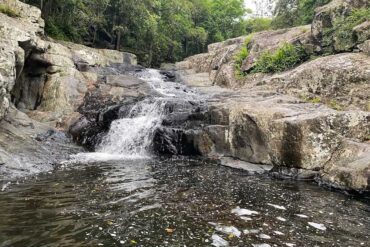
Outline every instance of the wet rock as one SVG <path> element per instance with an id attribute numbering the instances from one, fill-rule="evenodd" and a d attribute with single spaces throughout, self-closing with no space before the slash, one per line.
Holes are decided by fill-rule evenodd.
<path id="1" fill-rule="evenodd" d="M 270 172 L 270 174 L 274 177 L 283 179 L 302 180 L 315 180 L 318 176 L 319 178 L 319 171 L 301 169 L 285 167 L 274 167 Z"/>
<path id="2" fill-rule="evenodd" d="M 67 137 L 64 133 L 55 129 L 51 129 L 48 125 L 37 122 L 31 119 L 25 114 L 12 107 L 5 118 L 0 123 L 0 151 L 0 161 L 3 165 L 0 168 L 0 175 L 4 178 L 10 178 L 27 176 L 35 173 L 48 171 L 53 169 L 53 165 L 65 160 L 71 154 L 82 151 L 83 150 L 72 143 L 71 139 Z"/>
<path id="3" fill-rule="evenodd" d="M 205 114 L 204 124 L 192 126 L 190 118 L 182 126 L 182 134 L 181 138 L 187 140 L 186 145 L 192 145 L 199 154 L 212 157 L 224 155 L 255 164 L 262 164 L 276 167 L 272 172 L 275 176 L 294 179 L 318 179 L 323 178 L 333 184 L 339 185 L 342 177 L 354 175 L 351 179 L 344 183 L 343 188 L 353 188 L 361 190 L 369 187 L 364 170 L 368 169 L 370 164 L 347 166 L 341 170 L 336 164 L 348 164 L 345 157 L 339 155 L 339 161 L 333 162 L 340 152 L 348 153 L 351 149 L 352 158 L 356 165 L 365 160 L 355 147 L 345 147 L 341 144 L 350 139 L 354 139 L 357 145 L 367 139 L 370 126 L 369 112 L 355 110 L 345 111 L 337 111 L 320 104 L 305 103 L 301 100 L 287 95 L 274 91 L 274 86 L 298 88 L 319 82 L 317 89 L 322 95 L 326 94 L 330 97 L 345 100 L 354 99 L 357 91 L 358 105 L 365 107 L 368 91 L 366 66 L 367 56 L 363 54 L 343 54 L 327 58 L 327 63 L 317 61 L 318 68 L 328 66 L 327 73 L 333 73 L 333 81 L 339 85 L 323 82 L 330 77 L 324 76 L 322 81 L 309 78 L 306 83 L 303 78 L 297 79 L 296 84 L 284 84 L 284 80 L 289 80 L 289 75 L 298 76 L 299 68 L 281 75 L 282 80 L 278 82 L 273 79 L 254 88 L 247 87 L 236 90 L 220 89 L 213 86 L 201 86 L 197 89 L 210 96 L 207 101 L 208 107 Z M 343 63 L 348 65 L 348 71 L 353 71 L 350 78 L 336 79 L 335 73 L 340 73 L 346 69 Z M 306 76 L 319 76 L 317 69 Z M 339 97 L 345 87 L 353 88 L 343 92 L 343 98 Z M 338 70 L 334 70 L 335 58 L 338 62 Z M 332 165 L 333 167 L 328 174 L 324 171 Z M 171 144 L 171 134 L 166 140 Z M 349 63 L 345 63 L 346 59 L 354 59 Z M 343 171 L 342 176 L 334 171 Z M 364 77 L 363 82 L 358 79 Z M 330 85 L 337 89 L 330 89 Z M 357 87 L 363 90 L 356 91 Z M 367 148 L 370 144 L 364 144 Z"/>
<path id="4" fill-rule="evenodd" d="M 230 158 L 221 158 L 221 165 L 245 171 L 252 175 L 258 174 L 262 174 L 269 173 L 272 169 L 274 167 L 267 165 L 260 165 L 242 161 L 241 160 L 237 160 Z"/>
<path id="5" fill-rule="evenodd" d="M 141 84 L 145 84 L 145 81 L 142 80 L 130 75 L 109 75 L 107 76 L 106 77 L 106 84 L 116 87 L 124 87 L 129 88 L 137 86 L 140 86 Z"/>

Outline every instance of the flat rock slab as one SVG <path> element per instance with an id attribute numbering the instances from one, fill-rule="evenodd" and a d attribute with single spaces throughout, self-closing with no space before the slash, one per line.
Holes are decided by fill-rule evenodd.
<path id="1" fill-rule="evenodd" d="M 265 165 L 255 164 L 243 161 L 225 157 L 223 158 L 221 158 L 221 165 L 224 166 L 228 167 L 245 171 L 252 175 L 263 174 L 270 172 L 273 168 L 273 166 L 267 165 Z"/>
<path id="2" fill-rule="evenodd" d="M 117 87 L 131 87 L 138 86 L 145 83 L 146 82 L 136 77 L 129 75 L 108 75 L 106 78 L 106 84 Z"/>

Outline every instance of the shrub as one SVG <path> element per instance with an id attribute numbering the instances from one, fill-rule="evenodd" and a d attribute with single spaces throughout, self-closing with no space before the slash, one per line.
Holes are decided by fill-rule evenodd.
<path id="1" fill-rule="evenodd" d="M 253 18 L 245 21 L 246 29 L 246 30 L 248 34 L 256 32 L 259 32 L 272 29 L 271 28 L 271 25 L 272 19 L 268 18 Z"/>
<path id="2" fill-rule="evenodd" d="M 370 20 L 370 8 L 360 8 L 362 9 L 357 9 L 351 12 L 349 16 L 334 23 L 333 27 L 325 32 L 326 35 L 329 35 L 329 41 L 331 33 L 336 39 L 336 44 L 339 48 L 344 50 L 348 50 L 352 49 L 354 45 L 356 45 L 357 39 L 356 41 L 353 32 L 353 28 L 362 23 Z"/>
<path id="3" fill-rule="evenodd" d="M 245 75 L 244 74 L 241 70 L 242 65 L 244 60 L 249 56 L 249 53 L 248 46 L 251 41 L 253 37 L 253 35 L 251 34 L 247 36 L 242 48 L 241 49 L 235 56 L 234 59 L 235 69 L 237 77 L 241 77 Z"/>
<path id="4" fill-rule="evenodd" d="M 286 43 L 280 47 L 276 52 L 272 53 L 268 52 L 264 52 L 258 59 L 254 67 L 251 72 L 254 73 L 272 73 L 281 72 L 294 67 L 299 64 L 300 64 L 308 59 L 308 57 L 304 49 L 301 45 L 294 45 Z"/>
<path id="5" fill-rule="evenodd" d="M 17 11 L 8 5 L 6 4 L 0 4 L 0 12 L 9 16 L 10 17 L 19 17 L 20 15 Z"/>
<path id="6" fill-rule="evenodd" d="M 276 17 L 272 21 L 272 27 L 275 29 L 287 28 L 290 27 L 303 25 L 310 24 L 314 18 L 315 14 L 315 9 L 320 6 L 322 6 L 330 2 L 332 0 L 277 0 L 274 12 Z"/>

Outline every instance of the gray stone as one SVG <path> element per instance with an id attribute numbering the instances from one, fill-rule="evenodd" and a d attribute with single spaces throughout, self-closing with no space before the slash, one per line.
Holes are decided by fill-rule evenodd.
<path id="1" fill-rule="evenodd" d="M 146 82 L 136 77 L 129 75 L 108 75 L 106 78 L 106 83 L 109 85 L 117 87 L 125 87 L 127 88 L 140 86 L 140 85 L 145 83 Z"/>
<path id="2" fill-rule="evenodd" d="M 249 173 L 251 175 L 262 174 L 269 173 L 273 168 L 273 166 L 267 165 L 260 165 L 247 162 L 230 158 L 221 158 L 221 165 L 224 166 L 236 169 L 245 171 Z"/>

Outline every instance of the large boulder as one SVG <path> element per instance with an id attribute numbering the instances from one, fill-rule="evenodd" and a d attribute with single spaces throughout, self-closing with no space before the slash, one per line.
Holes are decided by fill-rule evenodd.
<path id="1" fill-rule="evenodd" d="M 316 47 L 316 51 L 325 53 L 326 52 L 336 52 L 351 51 L 360 43 L 364 41 L 364 37 L 368 35 L 369 29 L 368 24 L 364 23 L 352 30 L 353 33 L 348 33 L 345 38 L 336 36 L 336 34 L 332 30 L 336 22 L 341 21 L 350 15 L 351 12 L 355 9 L 370 7 L 370 2 L 367 0 L 334 0 L 327 4 L 316 9 L 316 13 L 312 25 L 312 34 Z"/>
<path id="2" fill-rule="evenodd" d="M 91 150 L 93 150 L 100 141 L 104 134 L 108 131 L 112 121 L 125 116 L 128 113 L 135 103 L 146 98 L 151 97 L 157 94 L 148 83 L 131 75 L 107 75 L 104 79 L 104 81 L 88 91 L 85 96 L 83 102 L 77 110 L 80 114 L 79 119 L 72 124 L 69 130 L 75 141 Z"/>
<path id="3" fill-rule="evenodd" d="M 237 72 L 235 68 L 235 57 L 243 46 L 247 46 L 249 53 L 248 57 L 244 60 L 240 70 L 245 72 L 251 70 L 254 66 L 257 59 L 265 52 L 273 52 L 286 43 L 290 43 L 296 45 L 300 45 L 306 49 L 308 54 L 312 52 L 311 38 L 309 25 L 287 29 L 274 31 L 267 31 L 254 34 L 250 36 L 246 36 L 232 39 L 222 42 L 209 45 L 208 49 L 208 53 L 200 54 L 190 57 L 175 65 L 184 79 L 190 82 L 193 80 L 197 81 L 201 78 L 203 73 L 208 73 L 212 84 L 224 87 L 238 87 L 246 82 L 236 76 Z M 204 80 L 206 86 L 209 84 L 209 80 Z M 194 84 L 200 85 L 199 82 Z M 194 75 L 199 74 L 199 76 Z"/>
<path id="4" fill-rule="evenodd" d="M 36 44 L 41 40 L 36 36 L 43 33 L 44 22 L 41 18 L 41 11 L 38 9 L 30 6 L 18 1 L 14 1 L 11 6 L 20 16 L 16 19 L 12 18 L 0 12 L 0 47 L 3 47 L 0 50 L 0 120 L 4 117 L 10 105 L 10 94 L 20 73 L 22 70 L 27 52 L 34 49 L 37 50 L 43 49 L 43 44 Z"/>
<path id="5" fill-rule="evenodd" d="M 370 40 L 368 40 L 363 43 L 364 44 L 359 45 L 360 50 L 366 54 L 370 56 Z"/>
<path id="6" fill-rule="evenodd" d="M 294 45 L 301 45 L 308 50 L 310 50 L 311 37 L 310 26 L 301 26 L 292 28 L 273 31 L 267 31 L 254 34 L 247 45 L 249 53 L 248 58 L 244 60 L 241 69 L 242 71 L 247 72 L 253 68 L 256 61 L 261 55 L 263 53 L 268 52 L 273 53 L 285 43 L 290 43 Z"/>
<path id="7" fill-rule="evenodd" d="M 27 176 L 36 173 L 49 171 L 53 169 L 55 165 L 67 159 L 69 155 L 84 151 L 79 147 L 72 143 L 65 133 L 59 131 L 49 126 L 30 119 L 27 115 L 11 106 L 8 113 L 3 120 L 0 121 L 0 176 L 4 179 L 8 179 Z"/>
<path id="8" fill-rule="evenodd" d="M 346 53 L 319 58 L 303 64 L 295 69 L 276 75 L 271 76 L 264 79 L 265 83 L 271 85 L 280 92 L 288 93 L 307 100 L 316 100 L 338 109 L 360 109 L 366 111 L 370 111 L 370 57 L 361 53 Z"/>

